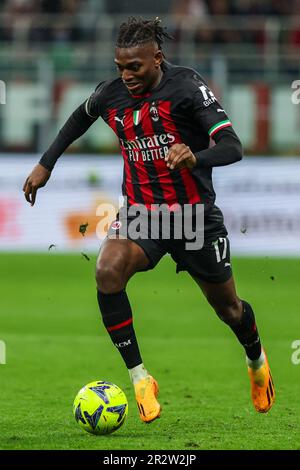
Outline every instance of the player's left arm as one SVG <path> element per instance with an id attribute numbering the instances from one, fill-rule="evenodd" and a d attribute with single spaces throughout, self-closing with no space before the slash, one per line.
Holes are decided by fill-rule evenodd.
<path id="1" fill-rule="evenodd" d="M 231 121 L 226 112 L 217 100 L 205 82 L 200 79 L 190 84 L 190 89 L 194 88 L 192 109 L 194 118 L 196 122 L 209 137 L 215 141 L 215 145 L 209 148 L 195 152 L 196 162 L 196 167 L 201 168 L 205 168 L 228 165 L 241 160 L 243 155 L 242 145 L 232 126 Z"/>
<path id="2" fill-rule="evenodd" d="M 196 161 L 195 167 L 204 168 L 223 166 L 231 164 L 237 162 L 241 160 L 243 156 L 243 152 L 242 145 L 238 137 L 232 127 L 229 127 L 224 129 L 220 130 L 214 135 L 213 140 L 215 141 L 215 145 L 209 148 L 195 153 Z"/>
<path id="3" fill-rule="evenodd" d="M 194 79 L 188 82 L 186 87 L 189 93 L 187 100 L 187 104 L 189 113 L 193 118 L 196 124 L 214 140 L 216 145 L 207 149 L 194 152 L 184 143 L 174 145 L 170 149 L 166 157 L 167 166 L 171 169 L 184 167 L 191 168 L 197 168 L 221 166 L 228 165 L 236 162 L 242 159 L 243 153 L 241 143 L 237 135 L 232 127 L 232 124 L 226 113 L 205 83 Z"/>
<path id="4" fill-rule="evenodd" d="M 241 160 L 242 158 L 242 146 L 238 137 L 232 128 L 227 128 L 219 131 L 213 138 L 216 144 L 212 147 L 198 152 L 193 153 L 189 147 L 183 143 L 173 145 L 170 149 L 165 159 L 167 165 L 170 169 L 179 168 L 210 167 L 223 166 L 231 164 Z"/>

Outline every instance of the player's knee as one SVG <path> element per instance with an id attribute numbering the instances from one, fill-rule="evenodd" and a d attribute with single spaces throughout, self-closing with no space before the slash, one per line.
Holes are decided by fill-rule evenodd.
<path id="1" fill-rule="evenodd" d="M 215 310 L 217 314 L 221 319 L 223 321 L 227 324 L 231 326 L 233 326 L 237 324 L 241 321 L 242 315 L 242 305 L 241 301 L 237 298 L 232 300 L 221 305 L 215 306 Z"/>
<path id="2" fill-rule="evenodd" d="M 108 264 L 103 265 L 100 263 L 96 269 L 96 281 L 98 290 L 104 293 L 113 293 L 121 291 L 125 286 L 125 281 L 123 273 L 124 271 L 121 265 L 112 264 L 108 265 Z"/>

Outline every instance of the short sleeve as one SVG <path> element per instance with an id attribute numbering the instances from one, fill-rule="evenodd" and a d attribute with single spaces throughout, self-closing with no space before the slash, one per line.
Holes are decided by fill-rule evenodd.
<path id="1" fill-rule="evenodd" d="M 100 82 L 102 83 L 98 84 L 95 90 L 87 100 L 85 103 L 85 110 L 88 115 L 92 118 L 96 119 L 103 114 L 104 110 L 104 91 L 107 85 L 107 82 Z"/>
<path id="2" fill-rule="evenodd" d="M 191 97 L 192 103 L 191 102 L 193 117 L 194 119 L 210 137 L 213 137 L 218 131 L 227 127 L 232 126 L 232 124 L 224 109 L 217 100 L 213 93 L 201 77 L 196 74 L 189 80 L 188 87 L 190 92 L 189 95 Z"/>

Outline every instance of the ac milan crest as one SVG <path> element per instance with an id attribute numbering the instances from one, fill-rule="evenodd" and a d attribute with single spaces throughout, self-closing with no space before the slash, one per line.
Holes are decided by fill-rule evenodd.
<path id="1" fill-rule="evenodd" d="M 157 121 L 159 120 L 159 115 L 157 107 L 155 102 L 152 102 L 149 112 L 150 112 L 151 119 L 156 122 Z"/>

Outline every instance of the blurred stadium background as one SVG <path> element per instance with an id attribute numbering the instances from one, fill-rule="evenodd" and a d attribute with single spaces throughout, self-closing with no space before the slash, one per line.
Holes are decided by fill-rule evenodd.
<path id="1" fill-rule="evenodd" d="M 141 448 L 151 442 L 150 448 L 300 448 L 293 432 L 298 428 L 299 394 L 295 389 L 298 369 L 291 362 L 291 343 L 299 337 L 299 301 L 296 297 L 299 275 L 297 258 L 300 254 L 300 99 L 296 81 L 300 79 L 300 1 L 261 0 L 41 0 L 0 0 L 0 240 L 1 326 L 0 339 L 7 345 L 7 365 L 1 368 L 3 401 L 6 407 L 2 417 L 2 448 L 113 448 Z M 151 360 L 163 389 L 171 386 L 179 401 L 163 403 L 171 427 L 164 421 L 147 430 L 146 444 L 131 440 L 131 432 L 145 433 L 130 417 L 125 438 L 103 443 L 84 440 L 85 436 L 73 435 L 73 423 L 69 424 L 70 404 L 80 386 L 96 378 L 105 378 L 127 387 L 128 377 L 100 325 L 94 293 L 93 269 L 99 242 L 95 230 L 102 217 L 95 212 L 100 202 L 108 202 L 117 206 L 121 188 L 122 164 L 116 140 L 108 127 L 99 121 L 61 157 L 46 188 L 38 192 L 36 205 L 32 208 L 25 201 L 22 191 L 24 180 L 72 111 L 88 97 L 100 81 L 114 77 L 114 41 L 118 25 L 130 15 L 161 18 L 175 40 L 165 44 L 164 50 L 168 61 L 192 67 L 206 78 L 229 115 L 244 147 L 245 159 L 237 164 L 213 170 L 218 205 L 222 208 L 229 231 L 241 296 L 246 297 L 259 312 L 259 323 L 273 360 L 275 381 L 284 399 L 265 421 L 250 412 L 248 385 L 244 365 L 235 368 L 241 351 L 227 330 L 211 313 L 205 301 L 200 298 L 201 316 L 196 300 L 196 289 L 184 274 L 181 282 L 174 274 L 168 259 L 153 273 L 137 276 L 129 288 L 134 308 L 144 315 L 136 315 L 136 324 L 146 356 Z M 173 302 L 173 310 L 188 308 L 190 315 L 174 319 L 174 338 L 170 336 L 167 312 Z M 37 413 L 26 415 L 28 406 L 32 412 L 32 400 L 42 405 L 43 420 L 48 430 L 41 429 Z M 185 423 L 186 395 L 190 400 L 188 410 L 192 426 L 178 431 L 178 415 Z M 201 411 L 200 426 L 195 415 L 192 397 L 198 397 L 200 388 L 205 394 L 196 403 Z M 224 391 L 213 405 L 208 398 L 220 389 L 220 381 Z M 179 378 L 199 376 L 185 389 Z M 189 355 L 202 358 L 200 372 Z M 154 339 L 148 330 L 150 320 L 158 333 Z M 78 227 L 87 223 L 88 227 L 84 237 Z M 219 350 L 225 363 L 220 372 Z M 177 367 L 167 368 L 171 356 Z M 86 354 L 72 353 L 74 345 Z M 58 404 L 53 397 L 58 391 L 61 396 Z M 80 253 L 91 256 L 93 262 L 89 262 Z M 99 364 L 99 358 L 114 358 Z"/>
<path id="2" fill-rule="evenodd" d="M 300 253 L 298 241 L 300 233 L 300 160 L 296 159 L 300 152 L 300 108 L 297 89 L 291 87 L 300 77 L 300 1 L 296 0 L 287 3 L 279 0 L 158 0 L 137 2 L 129 0 L 1 0 L 0 5 L 0 76 L 2 103 L 0 107 L 0 249 L 43 249 L 49 244 L 57 244 L 65 250 L 83 245 L 83 239 L 77 228 L 79 220 L 88 218 L 90 223 L 85 242 L 87 248 L 98 247 L 94 227 L 98 220 L 94 211 L 100 200 L 118 200 L 122 170 L 116 139 L 110 129 L 100 120 L 79 140 L 72 145 L 59 163 L 45 192 L 40 191 L 38 203 L 34 211 L 26 208 L 20 190 L 25 176 L 49 144 L 72 111 L 91 94 L 97 83 L 115 76 L 114 55 L 114 40 L 119 23 L 130 15 L 160 16 L 175 40 L 165 43 L 165 54 L 169 61 L 195 68 L 206 78 L 227 111 L 244 146 L 246 158 L 242 164 L 214 171 L 219 205 L 223 207 L 232 236 L 233 247 L 240 253 L 247 252 L 260 254 L 271 250 L 275 254 Z M 46 209 L 51 205 L 51 213 Z"/>

